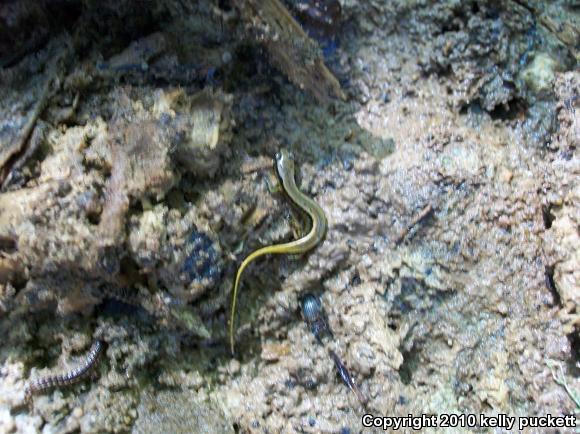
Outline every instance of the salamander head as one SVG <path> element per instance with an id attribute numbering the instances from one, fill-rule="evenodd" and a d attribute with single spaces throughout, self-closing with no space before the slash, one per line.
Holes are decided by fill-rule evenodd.
<path id="1" fill-rule="evenodd" d="M 289 152 L 285 149 L 281 149 L 280 151 L 276 153 L 275 157 L 276 163 L 276 170 L 279 177 L 283 179 L 289 174 L 293 175 L 294 171 L 294 161 Z"/>

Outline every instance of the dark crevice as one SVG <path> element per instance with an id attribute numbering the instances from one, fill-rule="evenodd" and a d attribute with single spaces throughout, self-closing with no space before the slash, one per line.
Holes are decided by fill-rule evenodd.
<path id="1" fill-rule="evenodd" d="M 571 352 L 571 356 L 568 362 L 567 370 L 569 374 L 572 378 L 578 378 L 580 375 L 580 368 L 577 363 L 578 360 L 580 360 L 580 333 L 571 333 L 568 337 L 570 342 Z"/>
<path id="2" fill-rule="evenodd" d="M 490 115 L 493 120 L 513 120 L 517 119 L 522 118 L 525 114 L 527 110 L 527 104 L 524 99 L 515 98 L 511 100 L 510 99 L 509 103 L 497 105 L 494 109 L 489 112 Z"/>
<path id="3" fill-rule="evenodd" d="M 147 312 L 141 307 L 113 298 L 104 298 L 102 302 L 98 305 L 95 310 L 98 316 L 118 317 L 122 316 L 127 317 L 137 317 L 147 315 Z M 153 319 L 149 318 L 150 322 Z"/>
<path id="4" fill-rule="evenodd" d="M 550 229 L 552 226 L 554 219 L 555 221 L 555 217 L 551 212 L 551 205 L 543 205 L 541 209 L 542 209 L 542 215 L 544 226 L 546 229 Z"/>
<path id="5" fill-rule="evenodd" d="M 142 215 L 145 210 L 143 207 L 143 202 L 140 200 L 132 200 L 130 204 L 129 209 L 127 213 L 127 218 L 128 220 L 131 216 L 138 215 Z"/>
<path id="6" fill-rule="evenodd" d="M 228 12 L 232 10 L 232 6 L 230 2 L 230 0 L 218 0 L 218 5 L 219 9 L 223 11 Z"/>
<path id="7" fill-rule="evenodd" d="M 87 218 L 90 224 L 96 226 L 100 225 L 101 216 L 101 212 L 97 210 L 93 210 L 88 212 L 87 213 Z"/>
<path id="8" fill-rule="evenodd" d="M 13 276 L 15 277 L 11 280 L 11 283 L 17 293 L 25 289 L 27 282 L 28 282 L 23 274 L 20 274 L 20 275 Z"/>
<path id="9" fill-rule="evenodd" d="M 15 66 L 26 56 L 44 48 L 51 37 L 67 29 L 74 29 L 75 25 L 82 13 L 82 3 L 69 0 L 41 0 L 27 3 L 23 8 L 15 8 L 14 12 L 4 17 L 0 17 L 0 64 L 0 68 L 9 68 Z"/>
<path id="10" fill-rule="evenodd" d="M 554 305 L 561 305 L 561 300 L 560 295 L 557 290 L 555 285 L 554 278 L 554 265 L 549 265 L 545 267 L 544 277 L 545 275 L 545 282 L 546 286 L 552 294 L 554 301 Z"/>
<path id="11" fill-rule="evenodd" d="M 354 287 L 355 286 L 357 286 L 361 284 L 361 280 L 360 275 L 358 271 L 355 271 L 355 272 L 352 278 L 351 279 L 350 285 Z"/>
<path id="12" fill-rule="evenodd" d="M 403 362 L 400 367 L 399 372 L 400 377 L 403 384 L 407 385 L 411 383 L 413 375 L 416 370 L 419 363 L 419 351 L 412 347 L 409 351 L 404 351 L 402 354 L 403 358 Z"/>
<path id="13" fill-rule="evenodd" d="M 13 253 L 17 250 L 17 245 L 16 241 L 10 238 L 6 237 L 0 237 L 0 251 L 10 254 Z"/>
<path id="14" fill-rule="evenodd" d="M 141 273 L 138 264 L 131 258 L 126 256 L 121 259 L 120 264 L 120 268 L 119 272 L 124 284 L 131 286 L 137 283 L 143 285 L 147 285 L 147 280 L 145 275 Z"/>
<path id="15" fill-rule="evenodd" d="M 461 28 L 459 24 L 458 23 L 450 22 L 442 26 L 441 30 L 441 34 L 447 33 L 450 32 L 457 32 L 461 30 Z"/>

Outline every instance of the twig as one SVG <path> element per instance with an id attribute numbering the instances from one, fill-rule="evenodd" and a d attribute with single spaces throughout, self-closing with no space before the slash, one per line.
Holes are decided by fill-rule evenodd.
<path id="1" fill-rule="evenodd" d="M 270 54 L 271 61 L 299 88 L 308 90 L 319 102 L 324 103 L 336 98 L 346 100 L 346 96 L 342 90 L 339 82 L 325 64 L 321 49 L 315 41 L 310 38 L 291 15 L 282 1 L 278 0 L 235 0 L 234 4 L 238 7 L 242 20 L 246 22 L 248 26 L 254 29 L 257 38 Z"/>
<path id="2" fill-rule="evenodd" d="M 580 396 L 568 386 L 563 370 L 563 369 L 561 364 L 551 360 L 546 360 L 546 364 L 550 370 L 553 379 L 555 383 L 563 387 L 576 405 L 577 408 L 580 409 Z M 553 370 L 554 366 L 558 366 L 560 375 L 557 376 L 554 369 Z"/>
<path id="3" fill-rule="evenodd" d="M 36 102 L 29 115 L 28 119 L 16 139 L 16 143 L 13 147 L 13 151 L 9 158 L 4 166 L 0 168 L 0 187 L 3 188 L 8 177 L 12 170 L 13 165 L 18 161 L 18 155 L 26 151 L 25 147 L 38 118 L 46 106 L 54 77 L 50 77 L 45 81 L 39 96 L 37 97 Z"/>
<path id="4" fill-rule="evenodd" d="M 271 169 L 273 166 L 272 162 L 272 158 L 268 158 L 264 156 L 255 159 L 249 160 L 244 161 L 241 166 L 240 170 L 242 174 L 248 174 L 257 172 L 263 170 L 267 169 Z"/>
<path id="5" fill-rule="evenodd" d="M 428 216 L 433 210 L 433 205 L 429 204 L 423 208 L 411 221 L 397 236 L 394 241 L 394 244 L 397 245 L 402 242 L 407 235 L 411 229 Z"/>

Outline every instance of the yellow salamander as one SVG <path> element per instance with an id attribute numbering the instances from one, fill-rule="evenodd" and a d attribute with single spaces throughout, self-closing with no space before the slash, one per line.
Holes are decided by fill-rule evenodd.
<path id="1" fill-rule="evenodd" d="M 324 212 L 320 206 L 300 191 L 295 183 L 294 174 L 294 162 L 287 150 L 282 150 L 275 155 L 276 165 L 276 171 L 284 190 L 292 202 L 307 213 L 313 222 L 310 231 L 303 237 L 297 240 L 291 242 L 263 247 L 253 252 L 244 259 L 238 269 L 234 283 L 229 326 L 230 345 L 232 354 L 234 353 L 234 324 L 236 308 L 237 295 L 240 279 L 244 270 L 252 261 L 261 256 L 268 254 L 300 254 L 309 251 L 321 242 L 325 235 L 327 227 L 327 221 Z"/>

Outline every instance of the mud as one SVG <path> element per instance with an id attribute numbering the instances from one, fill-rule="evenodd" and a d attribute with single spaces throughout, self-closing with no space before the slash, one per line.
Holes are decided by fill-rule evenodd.
<path id="1" fill-rule="evenodd" d="M 316 19 L 300 16 L 346 96 L 324 104 L 289 80 L 295 77 L 263 50 L 264 42 L 229 2 L 151 2 L 142 11 L 132 2 L 80 2 L 66 14 L 53 14 L 73 2 L 47 1 L 28 8 L 0 5 L 0 19 L 17 29 L 33 20 L 39 27 L 9 53 L 10 39 L 0 42 L 0 334 L 0 432 L 270 432 L 361 433 L 361 415 L 456 414 L 560 415 L 579 410 L 559 379 L 578 395 L 580 303 L 579 244 L 580 205 L 578 145 L 579 140 L 578 8 L 571 2 L 557 1 L 566 14 L 538 1 L 353 2 L 334 2 L 288 2 L 291 12 L 316 11 Z M 227 321 L 232 281 L 239 261 L 256 248 L 297 238 L 307 230 L 308 222 L 280 191 L 271 167 L 273 154 L 283 145 L 295 154 L 298 186 L 325 209 L 329 227 L 325 241 L 308 255 L 262 257 L 245 271 L 240 291 L 235 356 L 227 350 Z M 96 338 L 106 343 L 99 366 L 85 382 L 35 396 L 27 406 L 23 394 L 29 379 L 66 372 L 81 359 Z M 307 293 L 320 297 L 332 334 L 319 343 L 300 313 L 300 299 Z M 329 351 L 336 353 L 367 400 L 365 407 L 339 376 Z M 47 16 L 57 17 L 47 28 Z"/>

